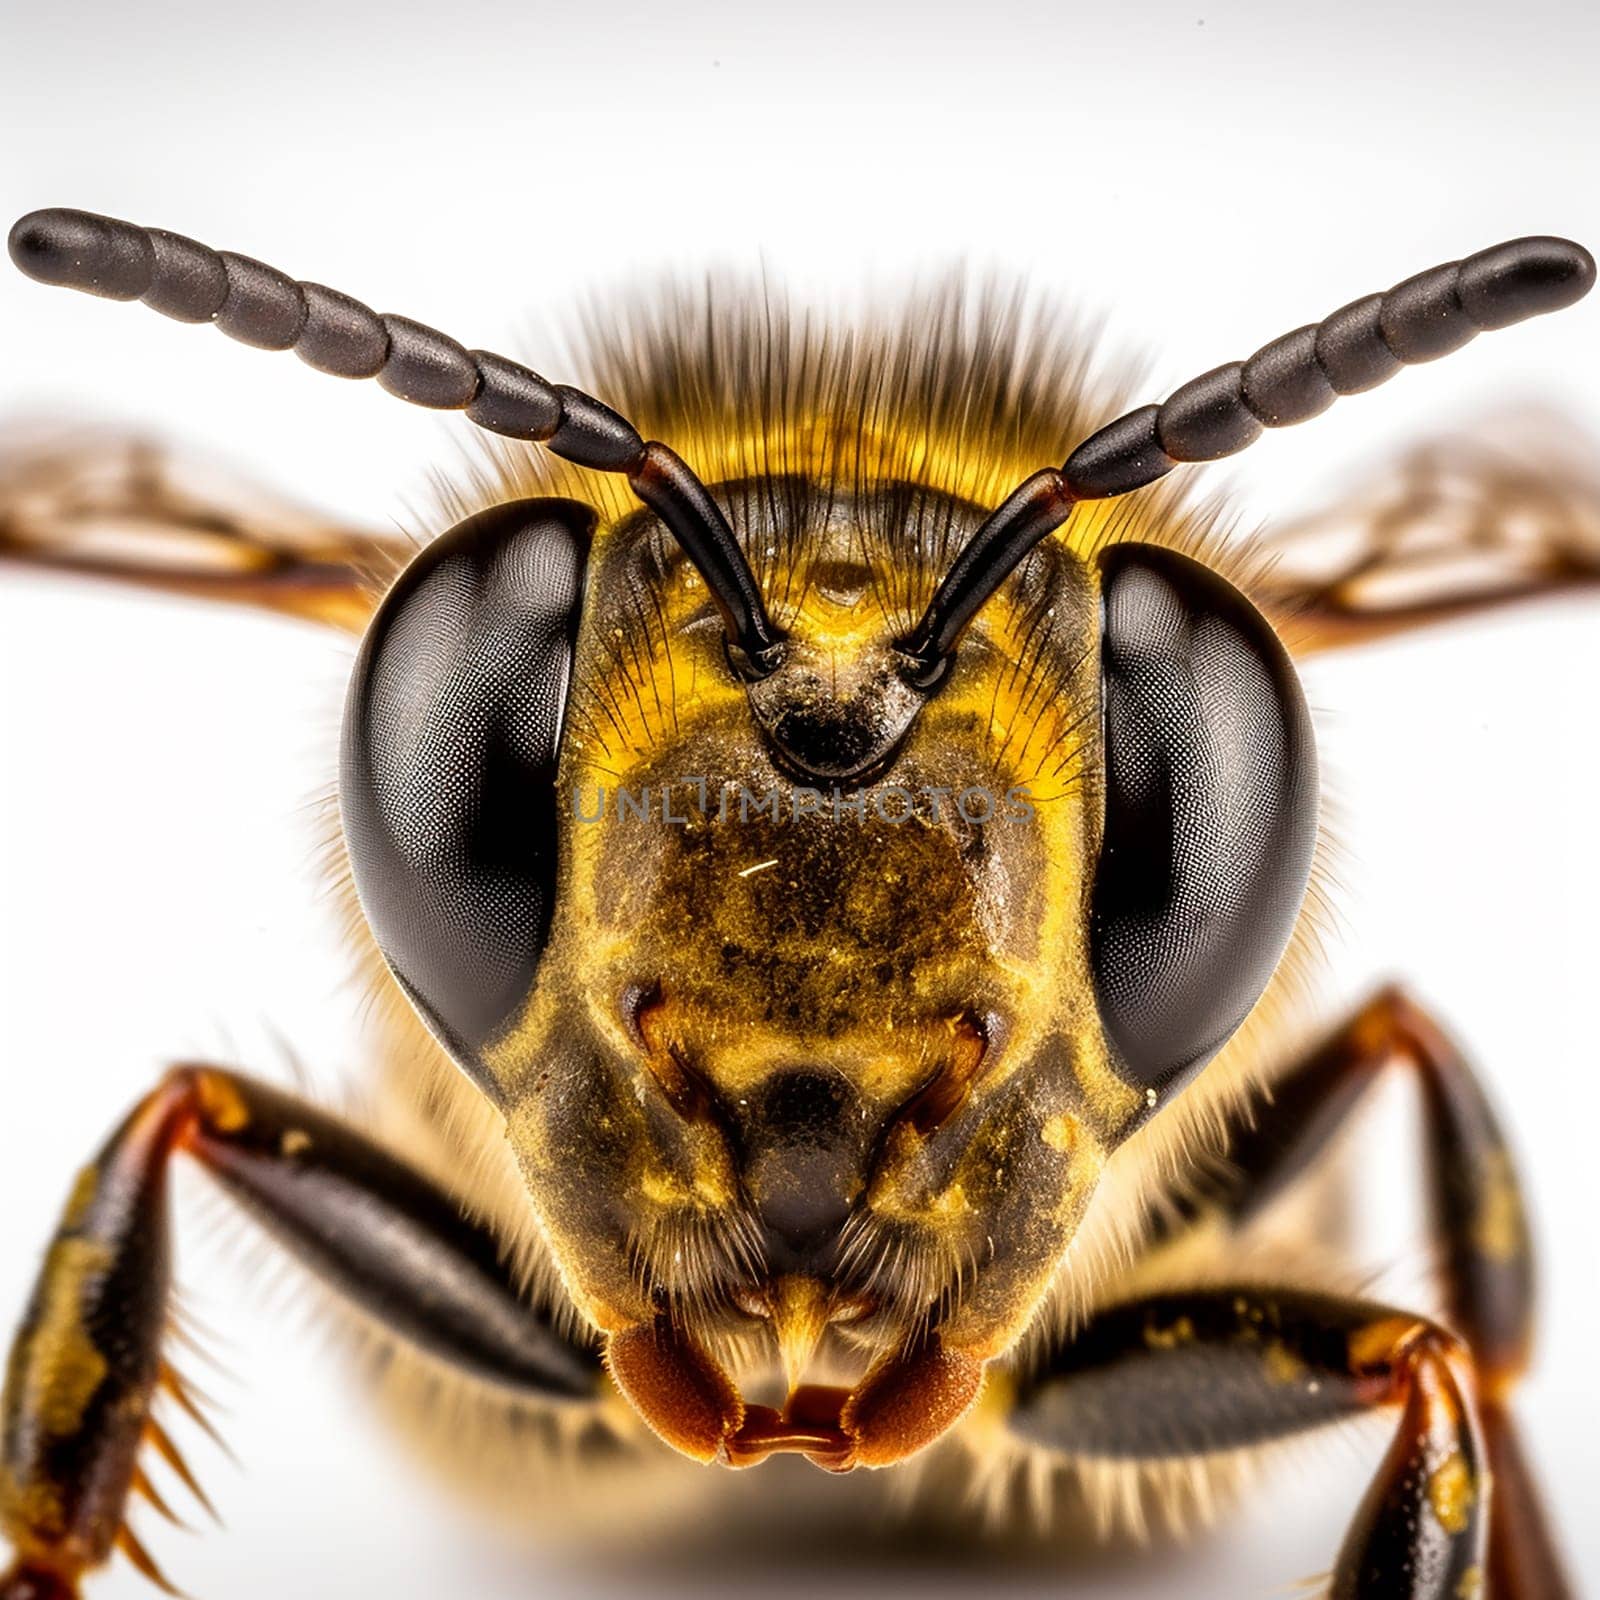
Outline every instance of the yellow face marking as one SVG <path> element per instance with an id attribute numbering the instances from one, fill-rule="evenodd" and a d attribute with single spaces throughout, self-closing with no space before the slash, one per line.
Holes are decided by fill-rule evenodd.
<path id="1" fill-rule="evenodd" d="M 1070 1117 L 1058 1115 L 1047 1120 L 1041 1131 L 1041 1136 L 1045 1144 L 1056 1151 L 1064 1153 L 1070 1150 L 1076 1142 L 1076 1126 Z"/>

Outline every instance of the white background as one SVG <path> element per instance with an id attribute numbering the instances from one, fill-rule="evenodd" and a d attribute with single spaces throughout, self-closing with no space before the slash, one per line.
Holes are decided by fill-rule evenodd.
<path id="1" fill-rule="evenodd" d="M 963 258 L 1110 311 L 1112 332 L 1152 354 L 1152 393 L 1410 272 L 1526 231 L 1600 240 L 1600 22 L 1589 4 L 1046 6 L 697 5 L 337 7 L 285 0 L 272 7 L 10 5 L 0 86 L 0 211 L 66 203 L 172 227 L 443 327 L 469 343 L 536 355 L 580 300 L 669 269 L 765 265 L 803 297 L 903 279 Z M 347 645 L 304 626 L 9 572 L 0 579 L 0 742 L 5 772 L 0 891 L 0 1323 L 14 1318 L 68 1177 L 164 1059 L 219 1050 L 269 1075 L 287 1076 L 279 1035 L 331 1086 L 358 1071 L 356 1003 L 317 895 L 309 798 L 324 788 Z M 1472 1045 L 1503 1107 L 1530 1182 L 1546 1267 L 1541 1361 L 1520 1405 L 1575 1567 L 1591 1583 L 1600 1571 L 1593 1474 L 1600 1280 L 1591 1218 L 1600 1106 L 1592 1016 L 1599 954 L 1594 686 L 1600 678 L 1600 601 L 1578 600 L 1317 663 L 1307 673 L 1344 840 L 1330 1010 L 1382 973 L 1405 974 Z M 599 1556 L 550 1559 L 513 1550 L 437 1499 L 341 1383 L 342 1369 L 223 1252 L 190 1251 L 187 1298 L 232 1344 L 235 1469 L 198 1448 L 230 1533 L 152 1539 L 182 1585 L 197 1595 L 479 1595 L 891 1587 L 897 1570 L 781 1560 L 640 1574 Z M 0 277 L 0 411 L 137 424 L 357 522 L 386 526 L 454 459 L 462 426 L 140 311 L 43 289 Z M 1481 343 L 1250 452 L 1232 472 L 1247 521 L 1262 522 L 1336 494 L 1407 439 L 1533 400 L 1559 406 L 1600 434 L 1600 303 Z M 1124 1586 L 1099 1569 L 1075 1593 L 1267 1594 L 1327 1565 L 1373 1454 L 1344 1440 L 1308 1449 L 1216 1538 Z M 1401 1095 L 1357 1147 L 1391 1225 L 1375 1242 L 1372 1266 L 1403 1282 L 1423 1255 Z M 120 1566 L 97 1592 L 139 1592 Z"/>

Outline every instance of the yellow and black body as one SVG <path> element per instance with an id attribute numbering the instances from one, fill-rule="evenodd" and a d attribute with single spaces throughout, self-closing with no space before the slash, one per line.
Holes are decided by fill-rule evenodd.
<path id="1" fill-rule="evenodd" d="M 736 1406 L 702 1438 L 679 1427 L 625 1352 L 670 1335 L 697 1366 L 812 1351 L 822 1369 L 865 1380 L 932 1342 L 976 1382 L 1036 1319 L 1108 1156 L 1223 1045 L 1258 998 L 1294 928 L 1317 825 L 1315 752 L 1294 672 L 1270 628 L 1226 580 L 1096 503 L 1033 550 L 969 625 L 953 662 L 931 684 L 907 641 L 959 550 L 984 527 L 983 482 L 961 481 L 957 419 L 896 412 L 846 460 L 833 419 L 862 414 L 870 366 L 754 409 L 777 420 L 741 437 L 736 397 L 699 416 L 648 395 L 671 372 L 691 395 L 763 361 L 753 348 L 698 367 L 686 337 L 613 391 L 648 426 L 672 437 L 727 440 L 708 490 L 747 549 L 775 643 L 762 671 L 736 666 L 712 590 L 651 509 L 592 510 L 593 486 L 504 497 L 422 552 L 387 594 L 364 643 L 347 710 L 341 803 L 358 894 L 390 965 L 443 1041 L 500 1111 L 568 1296 L 610 1343 L 613 1373 L 667 1438 L 706 1460 L 740 1450 Z M 925 451 L 920 469 L 891 459 L 908 437 Z M 1004 381 L 980 370 L 957 393 Z"/>
<path id="2" fill-rule="evenodd" d="M 451 501 L 448 530 L 387 568 L 345 704 L 339 803 L 356 938 L 375 977 L 407 998 L 383 1016 L 385 1111 L 371 1137 L 221 1067 L 185 1066 L 156 1088 L 85 1172 L 12 1359 L 0 1453 L 0 1522 L 19 1552 L 3 1596 L 65 1594 L 117 1544 L 151 1565 L 120 1519 L 158 1392 L 186 1393 L 160 1355 L 166 1161 L 189 1152 L 382 1333 L 507 1405 L 561 1410 L 620 1445 L 742 1467 L 794 1452 L 833 1472 L 901 1464 L 944 1439 L 991 1457 L 1138 1476 L 1391 1403 L 1403 1409 L 1395 1444 L 1339 1561 L 1340 1593 L 1442 1597 L 1514 1564 L 1557 1572 L 1534 1517 L 1491 1538 L 1483 1487 L 1492 1471 L 1533 1504 L 1502 1400 L 1526 1352 L 1526 1242 L 1496 1125 L 1452 1046 L 1401 997 L 1387 994 L 1280 1081 L 1279 1115 L 1244 1133 L 1296 961 L 1318 837 L 1318 764 L 1292 659 L 1209 513 L 1159 480 L 1181 462 L 1214 459 L 1491 328 L 1579 299 L 1595 269 L 1577 245 L 1525 239 L 1406 280 L 1136 410 L 1088 374 L 1076 335 L 995 302 L 934 298 L 871 333 L 833 343 L 766 305 L 681 303 L 599 341 L 590 393 L 183 237 L 73 212 L 37 212 L 12 230 L 12 255 L 31 276 L 155 307 L 470 419 L 504 438 Z M 1316 1153 L 1368 1068 L 1400 1054 L 1425 1078 L 1458 1295 L 1451 1327 L 1286 1282 L 1170 1285 L 1157 1267 L 1216 1237 Z M 1194 1210 L 1195 1172 L 1230 1149 L 1244 1182 L 1224 1204 Z M 322 603 L 310 584 L 267 600 L 307 612 Z"/>

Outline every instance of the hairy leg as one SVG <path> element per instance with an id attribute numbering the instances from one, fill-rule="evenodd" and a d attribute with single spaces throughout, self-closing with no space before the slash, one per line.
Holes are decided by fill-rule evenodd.
<path id="1" fill-rule="evenodd" d="M 1470 1347 L 1479 1377 L 1482 1420 L 1505 1514 L 1490 1523 L 1491 1593 L 1499 1597 L 1570 1594 L 1510 1410 L 1511 1390 L 1528 1366 L 1532 1350 L 1535 1266 L 1519 1178 L 1496 1117 L 1471 1066 L 1438 1023 L 1400 988 L 1381 990 L 1277 1082 L 1272 1103 L 1262 1108 L 1255 1125 L 1236 1139 L 1229 1155 L 1240 1179 L 1228 1206 L 1240 1219 L 1256 1213 L 1298 1173 L 1314 1163 L 1379 1071 L 1398 1065 L 1416 1074 L 1422 1093 L 1426 1194 L 1439 1247 L 1447 1323 Z"/>
<path id="2" fill-rule="evenodd" d="M 1314 1166 L 1380 1072 L 1398 1068 L 1415 1073 L 1422 1093 L 1425 1192 L 1439 1249 L 1446 1326 L 1466 1343 L 1475 1373 L 1476 1404 L 1501 1513 L 1490 1519 L 1487 1568 L 1494 1600 L 1565 1596 L 1571 1593 L 1511 1412 L 1511 1392 L 1529 1363 L 1533 1343 L 1534 1259 L 1518 1175 L 1496 1117 L 1470 1064 L 1433 1018 L 1400 988 L 1382 989 L 1279 1078 L 1253 1125 L 1237 1134 L 1228 1153 L 1235 1180 L 1219 1203 L 1235 1221 L 1245 1222 L 1271 1204 L 1296 1176 Z"/>
<path id="3" fill-rule="evenodd" d="M 1336 1600 L 1457 1600 L 1483 1594 L 1489 1508 L 1487 1451 L 1478 1417 L 1477 1377 L 1462 1341 L 1427 1320 L 1366 1302 L 1254 1284 L 1157 1295 L 1103 1310 L 1009 1395 L 1008 1426 L 1025 1441 L 1076 1463 L 1154 1464 L 1262 1445 L 1374 1408 L 1397 1408 L 1396 1432 L 1339 1552 L 1331 1591 Z"/>
<path id="4" fill-rule="evenodd" d="M 170 1317 L 166 1177 L 174 1153 L 185 1151 L 245 1205 L 270 1234 L 383 1331 L 480 1383 L 512 1395 L 572 1407 L 597 1406 L 606 1384 L 596 1353 L 568 1340 L 523 1297 L 501 1263 L 494 1237 L 464 1218 L 450 1198 L 364 1136 L 300 1100 L 217 1067 L 176 1067 L 118 1128 L 72 1189 L 11 1354 L 0 1416 L 0 1529 L 16 1550 L 15 1564 L 0 1580 L 2 1600 L 76 1594 L 79 1580 L 120 1548 L 150 1575 L 164 1582 L 125 1523 L 129 1494 L 143 1490 L 140 1453 L 149 1444 L 183 1469 L 150 1410 L 160 1389 L 186 1398 L 163 1353 Z"/>

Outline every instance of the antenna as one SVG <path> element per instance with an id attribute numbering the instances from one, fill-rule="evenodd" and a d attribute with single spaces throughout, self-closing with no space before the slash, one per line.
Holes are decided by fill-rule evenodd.
<path id="1" fill-rule="evenodd" d="M 35 280 L 119 300 L 137 300 L 181 322 L 210 322 L 230 337 L 265 350 L 291 350 L 316 370 L 346 378 L 375 378 L 386 391 L 414 405 L 463 412 L 477 426 L 508 437 L 532 441 L 581 466 L 623 475 L 638 498 L 661 518 L 706 582 L 723 620 L 731 658 L 742 675 L 756 679 L 774 670 L 782 658 L 782 638 L 767 614 L 758 584 L 726 520 L 705 487 L 676 453 L 660 442 L 646 442 L 627 420 L 582 390 L 551 383 L 530 369 L 487 351 L 468 350 L 441 332 L 404 317 L 375 313 L 359 301 L 318 284 L 298 282 L 252 258 L 215 250 L 176 234 L 70 209 L 46 209 L 22 217 L 11 229 L 8 248 L 15 265 Z"/>
<path id="2" fill-rule="evenodd" d="M 1338 397 L 1375 388 L 1404 367 L 1444 357 L 1483 332 L 1567 307 L 1582 298 L 1596 281 L 1595 259 L 1581 246 L 1560 238 L 1528 236 L 1431 269 L 1270 342 L 1245 361 L 1227 363 L 1179 387 L 1165 402 L 1131 411 L 1079 444 L 1061 469 L 1048 468 L 1029 478 L 992 513 L 961 549 L 918 625 L 898 646 L 914 660 L 914 682 L 929 691 L 943 679 L 960 636 L 972 618 L 1029 551 L 1065 521 L 1075 503 L 1127 494 L 1162 477 L 1180 463 L 1215 460 L 1243 450 L 1267 428 L 1286 427 L 1318 415 Z"/>

